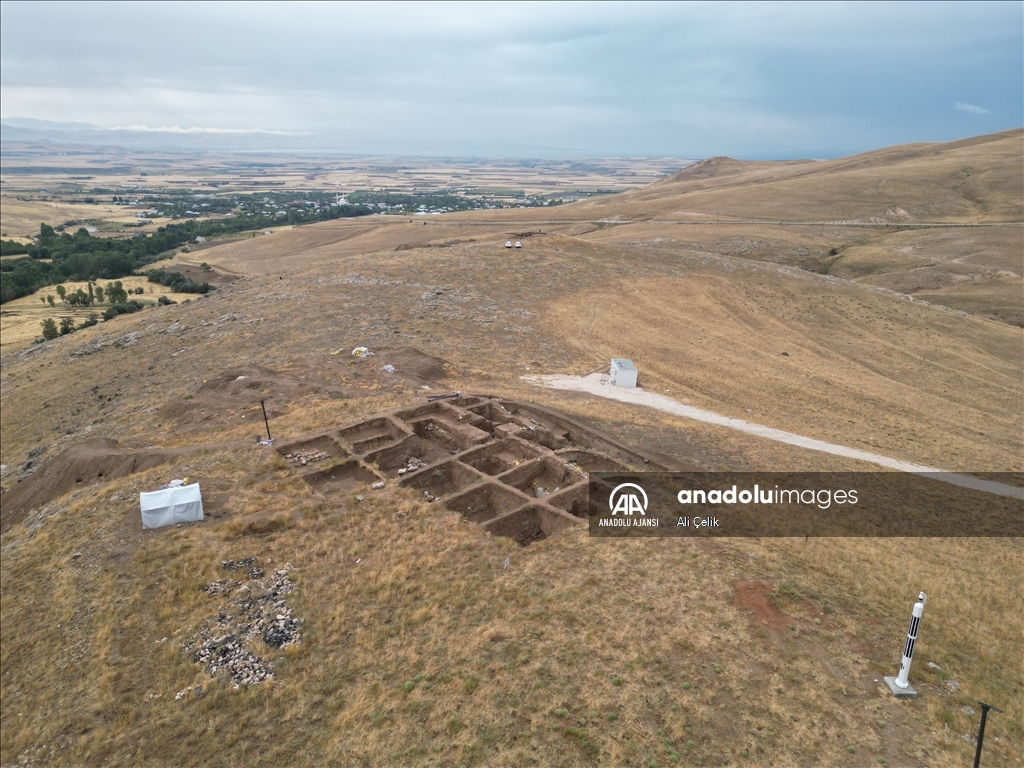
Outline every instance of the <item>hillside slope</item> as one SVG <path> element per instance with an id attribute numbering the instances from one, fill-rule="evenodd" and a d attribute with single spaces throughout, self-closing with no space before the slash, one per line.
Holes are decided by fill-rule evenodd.
<path id="1" fill-rule="evenodd" d="M 1022 169 L 998 170 L 1020 132 L 942 147 L 916 145 L 833 163 L 746 164 L 717 159 L 636 192 L 562 207 L 434 217 L 426 223 L 384 217 L 306 227 L 203 250 L 201 259 L 241 277 L 200 299 L 141 311 L 37 345 L 5 346 L 0 363 L 2 495 L 0 499 L 0 763 L 4 765 L 319 765 L 338 766 L 963 765 L 971 759 L 979 698 L 1007 711 L 987 721 L 986 762 L 1013 764 L 1024 750 L 1024 539 L 771 538 L 603 540 L 575 526 L 521 548 L 387 477 L 383 489 L 371 487 L 375 465 L 341 464 L 322 486 L 307 479 L 314 470 L 277 449 L 325 434 L 439 393 L 486 393 L 554 408 L 668 465 L 713 471 L 865 471 L 869 466 L 581 393 L 540 389 L 521 376 L 607 370 L 609 357 L 630 357 L 639 365 L 641 386 L 705 410 L 901 459 L 966 473 L 1004 472 L 1024 484 L 1024 337 L 1020 226 L 933 229 L 690 223 L 656 219 L 712 195 L 733 196 L 722 218 L 756 219 L 767 204 L 798 214 L 817 184 L 837 184 L 837 215 L 852 220 L 891 203 L 871 180 L 884 171 L 937 209 L 975 216 L 941 179 L 973 151 L 981 180 L 973 196 L 995 212 Z M 201 484 L 208 517 L 203 523 L 143 532 L 137 494 L 185 477 Z M 920 590 L 930 595 L 910 679 L 922 696 L 897 701 L 880 680 L 897 671 L 910 607 Z M 913 277 L 939 297 L 965 292 L 965 310 L 944 308 L 894 290 Z M 369 444 L 389 436 L 383 420 L 358 433 Z M 238 687 L 215 661 L 243 665 Z M 445 423 L 423 421 L 420 438 L 429 439 Z"/>

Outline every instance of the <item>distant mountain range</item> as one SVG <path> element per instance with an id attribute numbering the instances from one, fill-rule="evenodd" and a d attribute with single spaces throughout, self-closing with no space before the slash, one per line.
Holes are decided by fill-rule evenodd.
<path id="1" fill-rule="evenodd" d="M 192 129 L 162 129 L 128 128 L 108 129 L 87 123 L 73 122 L 58 122 L 21 117 L 2 117 L 0 121 L 0 143 L 12 142 L 54 145 L 81 145 L 117 147 L 138 150 L 177 151 L 213 151 L 270 149 L 278 150 L 322 149 L 322 143 L 312 134 L 290 134 L 281 132 L 259 131 L 220 132 Z"/>

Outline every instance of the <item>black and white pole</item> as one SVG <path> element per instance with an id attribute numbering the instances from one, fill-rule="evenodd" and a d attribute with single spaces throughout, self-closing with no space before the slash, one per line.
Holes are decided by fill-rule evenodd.
<path id="1" fill-rule="evenodd" d="M 884 677 L 885 682 L 896 697 L 906 696 L 916 697 L 918 692 L 908 683 L 908 677 L 920 624 L 927 597 L 925 593 L 921 592 L 917 601 L 913 607 L 911 621 L 908 631 L 898 676 L 894 677 L 888 676 Z"/>

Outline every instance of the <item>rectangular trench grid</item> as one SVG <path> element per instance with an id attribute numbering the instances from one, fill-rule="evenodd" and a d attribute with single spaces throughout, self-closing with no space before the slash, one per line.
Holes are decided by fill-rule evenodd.
<path id="1" fill-rule="evenodd" d="M 340 430 L 338 434 L 342 440 L 351 445 L 354 453 L 359 454 L 374 450 L 402 438 L 408 434 L 399 424 L 387 417 L 378 417 Z"/>
<path id="2" fill-rule="evenodd" d="M 436 442 L 422 439 L 414 434 L 406 438 L 400 443 L 373 451 L 365 456 L 365 461 L 369 464 L 375 464 L 382 473 L 391 478 L 397 477 L 400 469 L 409 466 L 411 460 L 415 460 L 424 464 L 430 464 L 450 456 L 450 451 Z"/>
<path id="3" fill-rule="evenodd" d="M 482 523 L 503 515 L 525 505 L 528 501 L 523 496 L 495 482 L 485 482 L 445 500 L 446 506 L 472 522 Z"/>
<path id="4" fill-rule="evenodd" d="M 436 497 L 443 497 L 460 492 L 469 488 L 484 480 L 484 476 L 453 459 L 432 467 L 425 468 L 416 473 L 403 478 L 400 484 L 404 487 L 424 492 Z"/>
<path id="5" fill-rule="evenodd" d="M 513 438 L 503 439 L 474 449 L 459 457 L 461 461 L 488 475 L 496 476 L 540 455 L 540 451 L 529 444 Z"/>
<path id="6" fill-rule="evenodd" d="M 625 471 L 629 469 L 625 465 L 598 453 L 587 450 L 567 449 L 558 451 L 556 455 L 563 461 L 577 466 L 584 472 L 595 472 Z"/>
<path id="7" fill-rule="evenodd" d="M 563 461 L 551 456 L 542 457 L 525 462 L 498 476 L 497 480 L 518 489 L 530 497 L 541 498 L 586 480 L 586 474 L 569 466 Z"/>
<path id="8" fill-rule="evenodd" d="M 577 520 L 567 517 L 564 513 L 541 504 L 524 508 L 487 522 L 483 527 L 493 535 L 511 538 L 524 547 L 547 538 L 556 532 L 570 526 L 578 524 Z"/>
<path id="9" fill-rule="evenodd" d="M 564 489 L 545 497 L 542 501 L 556 508 L 563 510 L 577 518 L 585 520 L 589 519 L 589 485 L 585 482 Z"/>
<path id="10" fill-rule="evenodd" d="M 565 449 L 573 446 L 575 442 L 572 438 L 570 429 L 558 420 L 543 413 L 526 407 L 521 404 L 506 401 L 501 404 L 513 420 L 526 426 L 528 433 L 521 436 L 525 439 L 535 442 L 551 450 Z"/>
<path id="11" fill-rule="evenodd" d="M 276 449 L 279 454 L 286 457 L 290 454 L 295 456 L 309 454 L 327 454 L 328 458 L 337 460 L 349 457 L 348 453 L 335 441 L 327 435 L 320 436 L 285 444 Z"/>
<path id="12" fill-rule="evenodd" d="M 326 493 L 338 493 L 376 482 L 378 479 L 376 475 L 357 461 L 353 459 L 334 467 L 303 475 L 303 479 L 316 490 Z"/>
<path id="13" fill-rule="evenodd" d="M 412 422 L 411 426 L 415 433 L 421 440 L 432 442 L 445 453 L 452 455 L 482 443 L 490 439 L 489 434 L 468 424 L 454 424 L 447 420 L 437 419 L 429 417 L 420 421 Z"/>

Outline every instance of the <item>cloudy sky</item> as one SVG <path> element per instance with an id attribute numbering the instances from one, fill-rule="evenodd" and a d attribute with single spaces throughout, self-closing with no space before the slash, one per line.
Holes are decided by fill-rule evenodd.
<path id="1" fill-rule="evenodd" d="M 264 131 L 268 144 L 295 133 L 322 148 L 351 152 L 501 156 L 831 157 L 904 142 L 950 140 L 1024 125 L 1024 3 L 651 4 L 341 4 L 6 2 L 0 4 L 0 109 L 2 116 L 91 123 L 106 128 L 203 132 Z"/>

